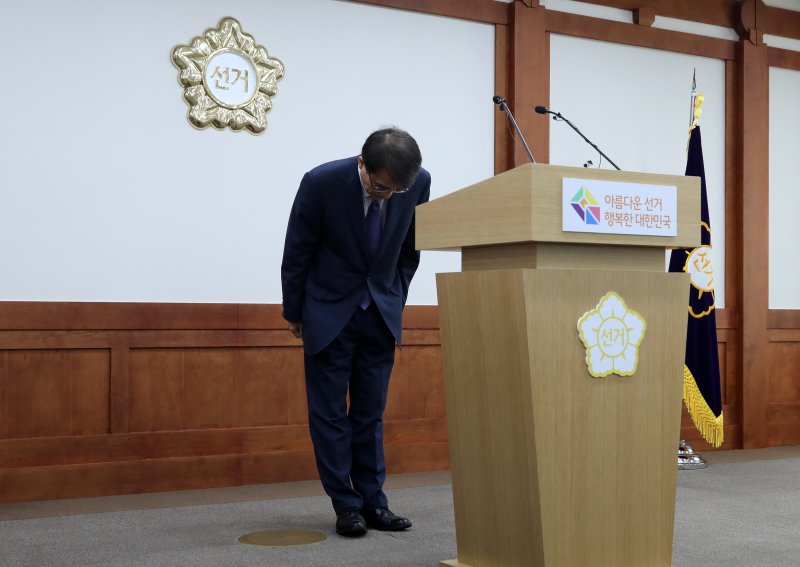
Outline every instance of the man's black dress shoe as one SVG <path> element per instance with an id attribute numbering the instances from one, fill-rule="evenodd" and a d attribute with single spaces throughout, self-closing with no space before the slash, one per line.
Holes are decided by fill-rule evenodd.
<path id="1" fill-rule="evenodd" d="M 341 512 L 337 514 L 336 527 L 336 532 L 340 535 L 349 537 L 360 536 L 366 534 L 367 528 L 365 520 L 361 513 L 358 510 L 350 509 Z"/>
<path id="2" fill-rule="evenodd" d="M 411 527 L 412 523 L 409 519 L 395 515 L 387 508 L 378 508 L 376 509 L 365 509 L 363 512 L 368 527 L 382 531 L 401 531 Z"/>

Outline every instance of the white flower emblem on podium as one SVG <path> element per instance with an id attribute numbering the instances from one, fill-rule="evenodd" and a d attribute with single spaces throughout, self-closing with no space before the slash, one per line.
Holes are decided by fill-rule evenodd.
<path id="1" fill-rule="evenodd" d="M 594 377 L 605 377 L 612 373 L 623 376 L 635 375 L 639 358 L 638 349 L 644 337 L 646 322 L 641 315 L 627 306 L 623 298 L 613 291 L 605 294 L 595 309 L 587 312 L 578 320 L 578 330 L 580 338 L 586 349 L 586 363 L 590 374 Z"/>

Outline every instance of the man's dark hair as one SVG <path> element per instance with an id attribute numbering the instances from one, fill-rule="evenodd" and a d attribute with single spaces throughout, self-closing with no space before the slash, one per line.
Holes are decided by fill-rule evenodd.
<path id="1" fill-rule="evenodd" d="M 421 167 L 422 157 L 417 143 L 411 135 L 402 130 L 390 127 L 373 132 L 366 140 L 362 148 L 361 157 L 368 173 L 372 173 L 384 169 L 392 180 L 396 183 L 398 188 L 410 187 L 414 182 Z"/>

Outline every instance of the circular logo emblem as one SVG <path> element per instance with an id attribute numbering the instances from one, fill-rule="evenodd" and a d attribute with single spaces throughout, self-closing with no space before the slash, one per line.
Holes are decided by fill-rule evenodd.
<path id="1" fill-rule="evenodd" d="M 256 69 L 250 58 L 240 52 L 228 49 L 221 49 L 210 56 L 206 65 L 203 79 L 205 90 L 213 100 L 222 106 L 232 109 L 236 109 L 246 105 L 252 100 L 256 93 L 258 85 L 258 77 Z"/>
<path id="2" fill-rule="evenodd" d="M 692 285 L 698 289 L 705 291 L 713 291 L 714 287 L 713 285 L 714 279 L 711 257 L 711 247 L 707 245 L 703 245 L 694 249 L 687 258 L 686 267 L 686 271 L 690 276 Z"/>

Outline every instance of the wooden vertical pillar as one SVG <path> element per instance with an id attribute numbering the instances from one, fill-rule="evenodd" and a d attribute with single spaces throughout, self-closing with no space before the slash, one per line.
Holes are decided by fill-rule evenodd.
<path id="1" fill-rule="evenodd" d="M 508 98 L 511 81 L 510 80 L 511 48 L 510 46 L 511 36 L 510 26 L 505 24 L 496 24 L 495 29 L 495 94 L 502 97 Z M 499 110 L 499 106 L 496 106 L 495 119 L 495 125 L 494 171 L 495 175 L 505 172 L 513 167 L 513 158 L 514 140 L 510 135 L 508 122 L 504 113 Z"/>
<path id="2" fill-rule="evenodd" d="M 769 74 L 766 45 L 761 41 L 761 33 L 752 28 L 744 30 L 737 52 L 739 79 L 738 115 L 741 126 L 741 143 L 739 159 L 741 190 L 739 204 L 741 212 L 741 235 L 740 262 L 742 279 L 737 302 L 740 307 L 743 448 L 765 447 L 767 443 L 767 410 L 769 390 L 769 355 L 767 329 L 768 301 L 769 204 L 768 94 Z"/>
<path id="3" fill-rule="evenodd" d="M 511 37 L 509 43 L 511 56 L 509 78 L 509 104 L 534 156 L 538 162 L 547 163 L 549 159 L 549 120 L 536 114 L 533 108 L 537 105 L 547 105 L 549 101 L 549 43 L 545 25 L 545 8 L 538 5 L 538 0 L 517 0 L 510 5 L 511 15 Z M 529 158 L 521 142 L 517 141 L 514 147 L 511 168 L 529 162 Z"/>

